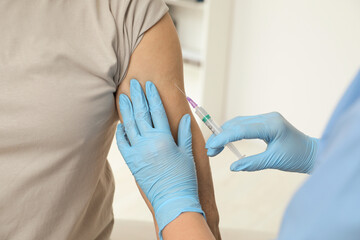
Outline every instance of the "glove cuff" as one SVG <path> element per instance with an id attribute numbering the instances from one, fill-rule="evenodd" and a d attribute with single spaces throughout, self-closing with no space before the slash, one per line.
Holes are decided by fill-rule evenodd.
<path id="1" fill-rule="evenodd" d="M 163 238 L 162 235 L 162 231 L 166 226 L 167 225 L 178 217 L 181 213 L 188 212 L 196 212 L 201 213 L 204 217 L 206 220 L 205 214 L 202 209 L 198 199 L 191 197 L 179 197 L 167 201 L 162 204 L 156 209 L 155 210 L 155 218 L 156 218 L 159 229 L 159 234 L 160 240 L 164 239 Z"/>
<path id="2" fill-rule="evenodd" d="M 315 161 L 317 155 L 317 151 L 318 147 L 319 139 L 310 137 L 310 140 L 308 146 L 308 150 L 309 154 L 307 167 L 306 168 L 303 172 L 309 174 L 311 173 L 314 167 Z"/>

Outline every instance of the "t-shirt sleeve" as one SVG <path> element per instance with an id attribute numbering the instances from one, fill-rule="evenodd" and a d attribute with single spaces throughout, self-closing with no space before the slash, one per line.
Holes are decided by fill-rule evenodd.
<path id="1" fill-rule="evenodd" d="M 130 60 L 132 54 L 140 42 L 145 32 L 153 26 L 167 13 L 168 9 L 167 5 L 165 4 L 163 0 L 110 0 L 110 9 L 114 17 L 117 29 L 117 40 L 116 38 L 115 48 L 117 56 L 117 70 L 114 78 L 117 88 L 126 75 Z"/>

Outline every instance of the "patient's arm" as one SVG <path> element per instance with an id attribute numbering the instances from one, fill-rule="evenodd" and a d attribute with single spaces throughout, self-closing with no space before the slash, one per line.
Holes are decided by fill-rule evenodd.
<path id="1" fill-rule="evenodd" d="M 119 94 L 124 93 L 130 97 L 130 80 L 134 78 L 138 80 L 144 88 L 146 81 L 152 81 L 156 86 L 162 98 L 163 103 L 167 113 L 173 135 L 177 140 L 177 127 L 182 116 L 187 113 L 192 113 L 184 96 L 174 85 L 175 84 L 181 88 L 184 88 L 181 50 L 175 27 L 169 14 L 166 14 L 156 25 L 146 32 L 141 42 L 133 53 L 127 74 L 125 78 L 119 87 L 116 98 L 118 104 Z M 215 201 L 211 172 L 208 158 L 205 149 L 205 143 L 200 130 L 194 118 L 192 116 L 193 150 L 196 165 L 199 188 L 199 195 L 202 206 L 206 214 L 208 224 L 215 236 L 220 240 L 220 235 L 218 229 L 219 217 Z M 151 205 L 147 202 L 148 205 L 152 211 Z M 146 198 L 142 193 L 145 200 Z"/>

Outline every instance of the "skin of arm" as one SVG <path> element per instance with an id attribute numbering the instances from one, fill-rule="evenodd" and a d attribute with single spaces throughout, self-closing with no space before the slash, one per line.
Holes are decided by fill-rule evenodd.
<path id="1" fill-rule="evenodd" d="M 181 240 L 185 239 L 190 240 L 215 240 L 215 239 L 210 230 L 204 218 L 200 213 L 190 212 L 183 213 L 173 221 L 166 226 L 163 231 L 163 236 L 164 240 Z"/>
<path id="2" fill-rule="evenodd" d="M 122 120 L 118 104 L 120 94 L 127 94 L 130 98 L 130 80 L 134 78 L 138 80 L 144 89 L 146 81 L 152 81 L 157 87 L 165 108 L 174 139 L 177 139 L 178 126 L 182 116 L 188 113 L 192 118 L 193 152 L 196 166 L 200 201 L 207 218 L 207 222 L 216 239 L 221 239 L 218 226 L 219 222 L 219 216 L 216 205 L 213 186 L 211 171 L 208 157 L 206 153 L 205 142 L 199 127 L 192 115 L 191 110 L 184 95 L 175 87 L 175 84 L 182 89 L 184 89 L 183 74 L 183 65 L 180 45 L 176 30 L 169 14 L 166 14 L 160 21 L 145 33 L 141 42 L 132 55 L 126 77 L 120 85 L 116 95 L 116 101 L 120 119 Z M 142 195 L 153 215 L 152 207 L 140 189 Z"/>

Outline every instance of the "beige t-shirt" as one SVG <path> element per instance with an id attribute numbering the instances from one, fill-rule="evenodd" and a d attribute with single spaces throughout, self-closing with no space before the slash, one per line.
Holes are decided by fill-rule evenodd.
<path id="1" fill-rule="evenodd" d="M 126 72 L 130 57 L 145 31 L 161 19 L 168 9 L 163 0 L 0 0 L 0 240 L 79 240 L 108 239 L 113 225 L 112 205 L 114 188 L 113 176 L 107 160 L 108 153 L 118 120 L 115 102 L 116 90 Z"/>

